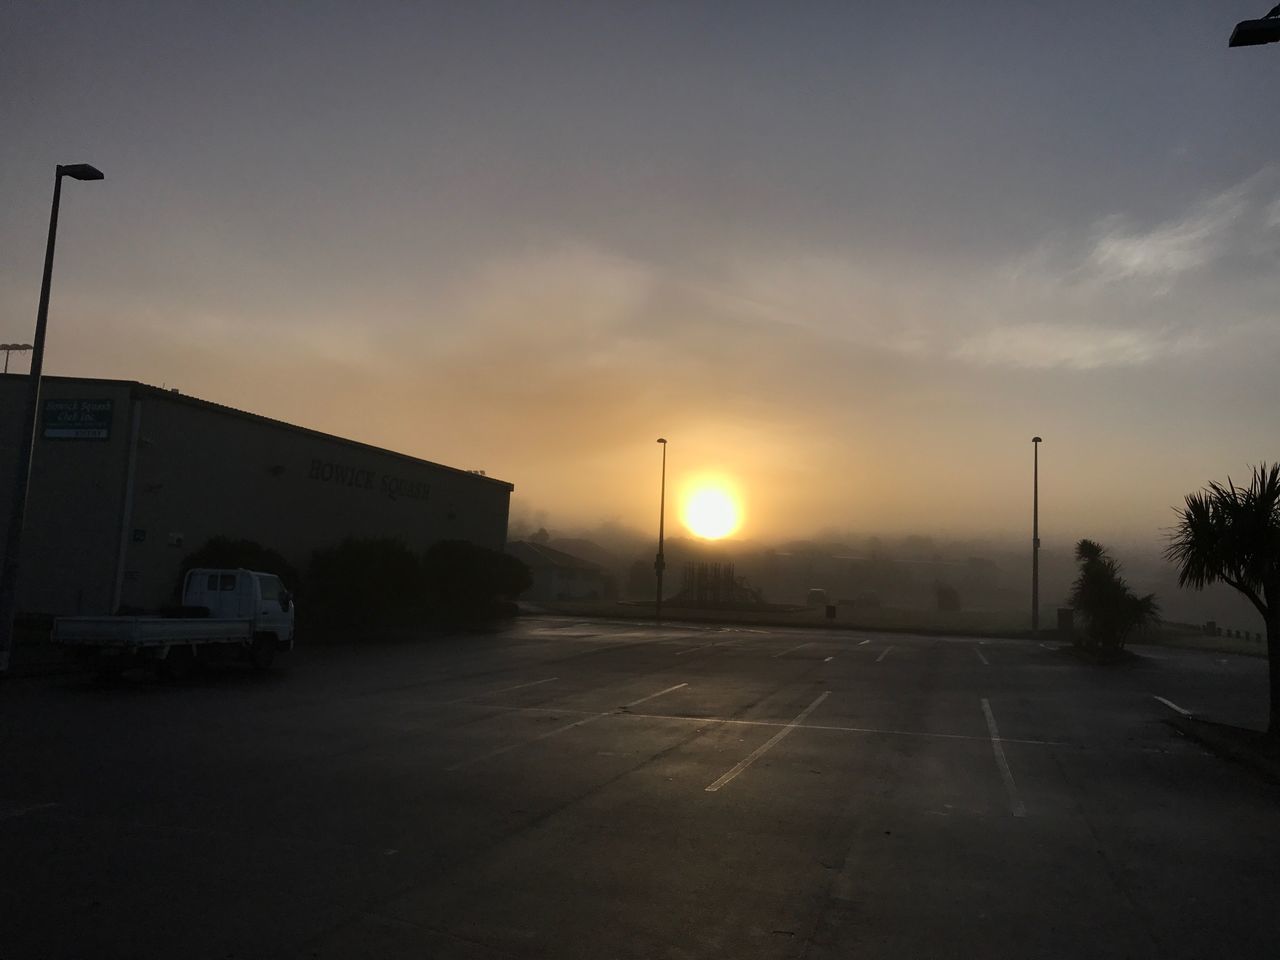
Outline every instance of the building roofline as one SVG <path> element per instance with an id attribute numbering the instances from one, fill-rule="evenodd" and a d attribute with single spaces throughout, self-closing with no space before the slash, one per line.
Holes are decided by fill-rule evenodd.
<path id="1" fill-rule="evenodd" d="M 44 375 L 41 381 L 110 385 L 128 387 L 132 395 L 181 403 L 281 428 L 358 449 L 389 456 L 414 464 L 435 468 L 504 487 L 509 492 L 514 491 L 514 484 L 491 477 L 343 437 L 327 433 L 178 392 L 132 380 Z M 0 378 L 25 378 L 27 374 L 12 374 L 0 374 Z"/>
<path id="2" fill-rule="evenodd" d="M 512 554 L 513 549 L 519 551 L 527 551 L 558 567 L 573 569 L 587 570 L 595 572 L 606 572 L 606 568 L 595 562 L 543 544 L 539 544 L 524 540 L 508 542 L 507 547 L 507 552 Z"/>

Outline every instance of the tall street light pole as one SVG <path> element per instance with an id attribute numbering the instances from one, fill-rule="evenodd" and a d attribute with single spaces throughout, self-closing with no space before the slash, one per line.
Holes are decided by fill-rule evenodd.
<path id="1" fill-rule="evenodd" d="M 662 460 L 660 494 L 660 504 L 658 546 L 654 566 L 656 577 L 655 621 L 660 622 L 661 616 L 663 593 L 663 575 L 665 567 L 664 548 L 665 498 L 665 469 L 667 446 L 667 440 L 659 437 L 656 442 L 662 445 Z"/>
<path id="2" fill-rule="evenodd" d="M 1039 583 L 1038 554 L 1040 546 L 1040 540 L 1038 534 L 1038 447 L 1042 440 L 1038 435 L 1032 438 L 1034 454 L 1033 481 L 1033 531 L 1032 554 L 1032 569 L 1031 626 L 1033 639 L 1038 635 L 1039 625 Z"/>
<path id="3" fill-rule="evenodd" d="M 105 175 L 89 164 L 57 165 L 40 297 L 23 421 L 19 435 L 18 454 L 14 466 L 13 496 L 4 548 L 3 563 L 0 567 L 0 675 L 7 673 L 14 644 L 14 629 L 22 536 L 27 502 L 33 446 L 36 430 L 51 281 L 62 181 L 64 177 L 85 181 L 102 180 Z"/>

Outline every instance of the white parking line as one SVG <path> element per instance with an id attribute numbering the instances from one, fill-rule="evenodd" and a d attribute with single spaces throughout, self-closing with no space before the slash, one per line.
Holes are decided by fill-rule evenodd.
<path id="1" fill-rule="evenodd" d="M 892 644 L 884 649 L 876 659 L 876 663 L 883 661 L 889 653 L 891 651 L 895 648 Z"/>
<path id="2" fill-rule="evenodd" d="M 677 652 L 676 655 L 682 655 L 699 650 L 707 650 L 741 643 L 748 638 L 742 637 L 738 637 L 733 639 L 720 641 L 702 645 Z"/>
<path id="3" fill-rule="evenodd" d="M 487 709 L 513 713 L 553 714 L 586 717 L 608 716 L 638 720 L 651 720 L 689 723 L 701 726 L 712 724 L 779 728 L 787 726 L 788 721 L 772 720 L 753 720 L 678 714 L 651 714 L 620 710 L 602 714 L 595 712 L 556 707 L 492 705 L 475 705 Z M 826 732 L 889 736 L 903 736 L 956 741 L 989 742 L 988 736 L 825 724 L 798 724 L 800 729 Z M 1063 746 L 1064 741 L 1023 738 L 1001 738 L 1002 743 L 1045 746 Z"/>
<path id="4" fill-rule="evenodd" d="M 557 677 L 553 677 L 540 680 L 506 687 L 480 694 L 480 696 L 491 696 L 540 685 L 545 683 L 554 681 L 560 679 Z"/>
<path id="5" fill-rule="evenodd" d="M 622 709 L 628 709 L 635 706 L 682 688 L 688 686 L 688 682 L 684 682 L 669 687 L 664 690 L 643 697 L 624 705 Z"/>
<path id="6" fill-rule="evenodd" d="M 58 807 L 60 805 L 55 802 L 48 802 L 44 803 L 30 804 L 25 806 L 13 807 L 8 809 L 0 808 L 0 821 L 17 818 L 36 811 Z"/>
<path id="7" fill-rule="evenodd" d="M 446 772 L 455 772 L 512 751 L 524 746 L 532 745 L 562 733 L 610 715 L 614 711 L 608 711 L 587 716 L 579 720 L 546 732 L 529 740 L 507 745 L 467 759 L 446 768 Z"/>
<path id="8" fill-rule="evenodd" d="M 1009 797 L 1012 815 L 1020 818 L 1026 816 L 1026 809 L 1020 797 L 1009 765 L 1003 749 L 1002 743 L 993 713 L 987 698 L 981 698 L 981 704 L 986 718 L 996 762 Z"/>
<path id="9" fill-rule="evenodd" d="M 716 792 L 729 783 L 745 770 L 761 756 L 792 731 L 829 696 L 830 691 L 824 691 L 792 721 L 785 726 L 766 742 L 759 747 L 714 782 L 705 788 L 705 792 Z"/>
<path id="10" fill-rule="evenodd" d="M 1159 696 L 1154 696 L 1153 698 L 1185 717 L 1193 717 L 1192 713 L 1163 697 Z"/>
<path id="11" fill-rule="evenodd" d="M 578 720 L 546 732 L 527 740 L 503 746 L 464 760 L 445 768 L 447 772 L 454 772 L 507 753 L 524 746 L 528 746 L 545 740 L 567 731 L 609 716 L 618 715 L 620 711 L 610 710 L 587 715 Z M 682 683 L 637 700 L 628 706 L 644 702 L 687 685 Z M 567 713 L 571 715 L 576 711 L 568 710 L 555 710 L 551 708 L 543 708 L 540 712 Z"/>
<path id="12" fill-rule="evenodd" d="M 824 659 L 824 663 L 832 661 L 834 658 L 834 654 L 833 656 L 829 656 Z"/>
<path id="13" fill-rule="evenodd" d="M 805 642 L 773 655 L 773 658 L 779 658 L 802 648 L 812 645 L 814 642 Z"/>
<path id="14" fill-rule="evenodd" d="M 975 647 L 974 650 L 978 657 L 984 665 L 989 665 L 989 662 L 986 657 L 980 649 Z"/>
<path id="15" fill-rule="evenodd" d="M 443 705 L 454 705 L 474 700 L 478 698 L 494 696 L 505 693 L 528 688 L 554 681 L 559 679 L 557 676 L 545 679 L 478 693 L 448 701 L 444 701 Z"/>
<path id="16" fill-rule="evenodd" d="M 869 643 L 870 643 L 870 638 L 860 641 L 858 645 L 865 645 Z"/>

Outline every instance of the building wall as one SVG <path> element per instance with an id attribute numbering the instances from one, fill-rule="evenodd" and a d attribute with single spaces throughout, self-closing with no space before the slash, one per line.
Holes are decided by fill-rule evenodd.
<path id="1" fill-rule="evenodd" d="M 38 424 L 23 542 L 23 562 L 18 585 L 19 609 L 31 611 L 91 614 L 110 608 L 119 550 L 128 446 L 130 384 L 113 381 L 85 382 L 46 378 L 42 386 L 42 401 L 62 399 L 110 400 L 111 408 L 107 439 L 43 439 L 43 417 Z M 27 389 L 26 375 L 0 375 L 0 552 L 5 549 L 4 541 L 13 493 L 13 474 Z"/>
<path id="2" fill-rule="evenodd" d="M 19 599 L 21 609 L 51 613 L 105 613 L 118 603 L 148 609 L 169 602 L 181 559 L 214 536 L 254 540 L 282 554 L 303 571 L 314 549 L 334 545 L 347 536 L 400 538 L 416 551 L 442 539 L 462 539 L 500 551 L 506 542 L 510 484 L 232 410 L 149 387 L 114 382 L 46 379 L 45 396 L 112 397 L 114 418 L 109 441 L 39 440 Z M 0 443 L 16 436 L 19 411 L 6 402 L 13 385 L 6 382 L 0 414 Z M 9 503 L 7 476 L 0 488 L 1 503 Z"/>

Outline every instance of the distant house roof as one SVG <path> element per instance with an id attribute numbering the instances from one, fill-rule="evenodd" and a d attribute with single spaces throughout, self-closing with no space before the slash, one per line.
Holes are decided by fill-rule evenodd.
<path id="1" fill-rule="evenodd" d="M 562 538 L 558 537 L 549 541 L 548 545 L 557 550 L 599 565 L 607 569 L 619 565 L 619 558 L 615 553 L 603 547 L 591 540 L 583 538 Z"/>
<path id="2" fill-rule="evenodd" d="M 597 564 L 542 544 L 537 544 L 527 541 L 515 541 L 507 544 L 506 552 L 523 561 L 531 567 L 553 567 L 563 569 L 571 569 L 595 572 L 603 572 L 604 568 Z"/>

